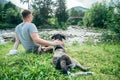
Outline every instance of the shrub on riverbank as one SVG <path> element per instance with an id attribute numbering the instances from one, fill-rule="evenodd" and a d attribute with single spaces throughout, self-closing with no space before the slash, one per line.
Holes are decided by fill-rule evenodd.
<path id="1" fill-rule="evenodd" d="M 14 24 L 2 23 L 0 23 L 0 29 L 8 29 L 15 28 L 17 26 Z"/>

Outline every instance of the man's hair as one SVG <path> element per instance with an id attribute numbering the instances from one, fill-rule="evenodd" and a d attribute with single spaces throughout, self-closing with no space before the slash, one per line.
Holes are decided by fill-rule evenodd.
<path id="1" fill-rule="evenodd" d="M 31 13 L 32 15 L 32 12 L 28 10 L 24 10 L 23 12 L 22 10 L 22 17 L 25 18 L 29 16 Z"/>

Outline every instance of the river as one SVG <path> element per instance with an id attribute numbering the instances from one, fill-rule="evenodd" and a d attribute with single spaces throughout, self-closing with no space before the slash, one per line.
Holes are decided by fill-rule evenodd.
<path id="1" fill-rule="evenodd" d="M 94 30 L 90 30 L 86 28 L 82 28 L 77 26 L 69 26 L 66 30 L 62 30 L 58 29 L 57 30 L 49 29 L 45 29 L 39 30 L 38 28 L 39 34 L 43 37 L 41 38 L 48 39 L 49 40 L 51 36 L 57 33 L 60 33 L 66 36 L 66 40 L 64 40 L 66 43 L 71 44 L 74 42 L 76 42 L 80 44 L 82 44 L 87 41 L 91 39 L 95 43 L 99 41 L 99 37 L 100 37 L 102 33 L 98 32 Z M 0 30 L 0 44 L 2 44 L 6 42 L 7 41 L 3 38 L 8 37 L 14 37 L 15 33 L 14 34 L 14 29 L 10 29 L 12 30 Z"/>

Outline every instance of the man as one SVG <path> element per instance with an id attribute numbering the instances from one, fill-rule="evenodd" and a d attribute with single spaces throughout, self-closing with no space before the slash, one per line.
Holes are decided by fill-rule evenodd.
<path id="1" fill-rule="evenodd" d="M 31 11 L 27 10 L 24 10 L 22 13 L 23 22 L 18 25 L 17 26 L 15 29 L 16 37 L 15 35 L 16 40 L 14 45 L 13 50 L 17 50 L 17 49 L 19 45 L 19 43 L 21 43 L 25 49 L 27 51 L 31 52 L 40 53 L 44 48 L 45 51 L 50 49 L 49 48 L 49 47 L 40 48 L 42 47 L 39 45 L 48 46 L 53 46 L 62 44 L 64 44 L 60 41 L 51 42 L 40 38 L 38 32 L 38 31 L 36 27 L 33 23 L 31 23 L 33 19 L 33 17 Z"/>

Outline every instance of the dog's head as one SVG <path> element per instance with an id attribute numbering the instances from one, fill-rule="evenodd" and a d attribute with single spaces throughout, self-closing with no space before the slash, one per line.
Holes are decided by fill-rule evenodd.
<path id="1" fill-rule="evenodd" d="M 56 40 L 60 40 L 63 41 L 61 40 L 66 39 L 64 35 L 60 34 L 55 34 L 50 38 Z"/>
<path id="2" fill-rule="evenodd" d="M 62 34 L 54 34 L 51 38 L 51 39 L 63 41 L 61 40 L 66 39 L 64 35 Z M 64 51 L 64 45 L 55 45 L 54 48 L 55 50 L 59 49 L 63 49 Z"/>

